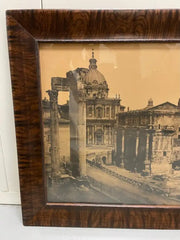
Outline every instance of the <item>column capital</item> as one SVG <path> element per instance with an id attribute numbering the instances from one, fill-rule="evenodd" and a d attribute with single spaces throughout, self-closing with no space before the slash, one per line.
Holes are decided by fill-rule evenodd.
<path id="1" fill-rule="evenodd" d="M 46 91 L 48 94 L 50 98 L 50 102 L 57 102 L 58 96 L 58 90 L 50 90 Z"/>

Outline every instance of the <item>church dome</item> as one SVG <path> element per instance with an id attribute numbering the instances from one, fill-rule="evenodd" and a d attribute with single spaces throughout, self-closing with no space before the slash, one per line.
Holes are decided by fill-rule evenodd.
<path id="1" fill-rule="evenodd" d="M 94 52 L 92 52 L 92 58 L 88 61 L 90 62 L 89 69 L 88 73 L 85 75 L 84 80 L 88 85 L 88 83 L 95 84 L 106 84 L 106 82 L 105 78 L 103 74 L 97 70 L 97 66 L 96 64 L 97 60 L 94 57 Z"/>
<path id="2" fill-rule="evenodd" d="M 100 84 L 104 84 L 106 81 L 102 73 L 101 73 L 96 69 L 90 69 L 88 73 L 86 75 L 84 79 L 86 83 L 98 84 L 102 83 Z"/>

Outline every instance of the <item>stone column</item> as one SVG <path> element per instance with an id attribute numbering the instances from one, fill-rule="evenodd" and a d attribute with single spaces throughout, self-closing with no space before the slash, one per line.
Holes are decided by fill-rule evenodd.
<path id="1" fill-rule="evenodd" d="M 51 171 L 52 177 L 56 176 L 57 174 L 60 170 L 60 163 L 59 144 L 59 125 L 58 106 L 58 91 L 56 90 L 48 90 L 47 92 L 49 96 L 50 100 L 50 125 L 51 143 Z"/>
<path id="2" fill-rule="evenodd" d="M 152 112 L 150 112 L 150 119 L 149 117 L 150 121 L 149 124 L 149 128 L 152 129 L 153 127 L 153 119 Z"/>
<path id="3" fill-rule="evenodd" d="M 102 144 L 104 144 L 105 132 L 103 126 L 102 127 L 102 133 L 103 131 L 102 140 Z"/>
<path id="4" fill-rule="evenodd" d="M 144 164 L 145 164 L 145 173 L 149 175 L 150 173 L 150 169 L 151 165 L 150 167 L 149 153 L 149 133 L 147 133 L 146 146 L 146 156 Z"/>
<path id="5" fill-rule="evenodd" d="M 116 160 L 117 162 L 117 128 L 114 127 L 114 135 L 113 133 L 114 137 L 114 148 L 112 158 L 113 156 L 112 161 L 113 165 L 117 165 Z"/>
<path id="6" fill-rule="evenodd" d="M 139 141 L 139 132 L 137 132 L 136 141 L 136 159 L 138 155 Z"/>
<path id="7" fill-rule="evenodd" d="M 92 117 L 96 118 L 96 108 L 94 104 L 94 116 Z"/>
<path id="8" fill-rule="evenodd" d="M 116 153 L 117 151 L 117 129 L 115 125 L 114 126 L 114 147 Z"/>
<path id="9" fill-rule="evenodd" d="M 93 126 L 93 144 L 95 144 L 95 126 Z"/>
<path id="10" fill-rule="evenodd" d="M 89 130 L 90 126 L 87 126 L 87 130 L 86 139 L 86 144 L 88 145 L 90 142 L 90 130 L 89 132 L 90 128 Z"/>
<path id="11" fill-rule="evenodd" d="M 125 152 L 124 154 L 125 146 L 125 140 L 124 142 L 125 138 L 125 135 L 124 137 L 125 132 L 126 131 L 122 130 L 122 142 L 121 149 L 122 151 L 121 156 L 121 160 L 120 167 L 123 168 L 124 168 L 124 162 Z"/>
<path id="12" fill-rule="evenodd" d="M 96 125 L 94 125 L 94 144 L 98 144 L 96 142 Z"/>
<path id="13" fill-rule="evenodd" d="M 135 152 L 134 165 L 134 172 L 137 172 L 137 163 L 138 155 L 139 141 L 139 132 L 137 131 L 136 137 L 135 148 Z"/>
<path id="14" fill-rule="evenodd" d="M 82 177 L 87 175 L 86 170 L 86 102 L 84 101 L 80 101 L 78 105 L 78 124 L 77 128 L 78 134 L 78 139 L 79 145 L 78 143 L 79 161 L 79 168 L 80 176 Z"/>

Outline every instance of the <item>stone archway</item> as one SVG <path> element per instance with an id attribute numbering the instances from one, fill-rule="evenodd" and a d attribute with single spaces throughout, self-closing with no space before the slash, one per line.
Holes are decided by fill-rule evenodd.
<path id="1" fill-rule="evenodd" d="M 83 86 L 79 85 L 77 81 L 76 74 L 71 71 L 67 73 L 67 78 L 52 77 L 51 81 L 51 85 L 52 89 L 47 91 L 49 95 L 50 101 L 50 120 L 51 142 L 51 169 L 52 177 L 57 175 L 61 167 L 60 159 L 59 148 L 59 125 L 58 104 L 58 91 L 69 91 L 70 93 L 69 105 L 70 125 L 70 156 L 72 172 L 72 175 L 76 177 L 79 176 L 86 176 L 86 105 L 85 96 L 83 90 Z"/>

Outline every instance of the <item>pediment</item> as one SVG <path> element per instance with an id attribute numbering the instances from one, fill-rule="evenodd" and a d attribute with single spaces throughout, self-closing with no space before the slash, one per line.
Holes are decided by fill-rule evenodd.
<path id="1" fill-rule="evenodd" d="M 177 105 L 174 104 L 169 102 L 166 102 L 161 104 L 148 109 L 148 110 L 159 111 L 166 111 L 177 110 L 178 106 L 177 108 Z"/>

